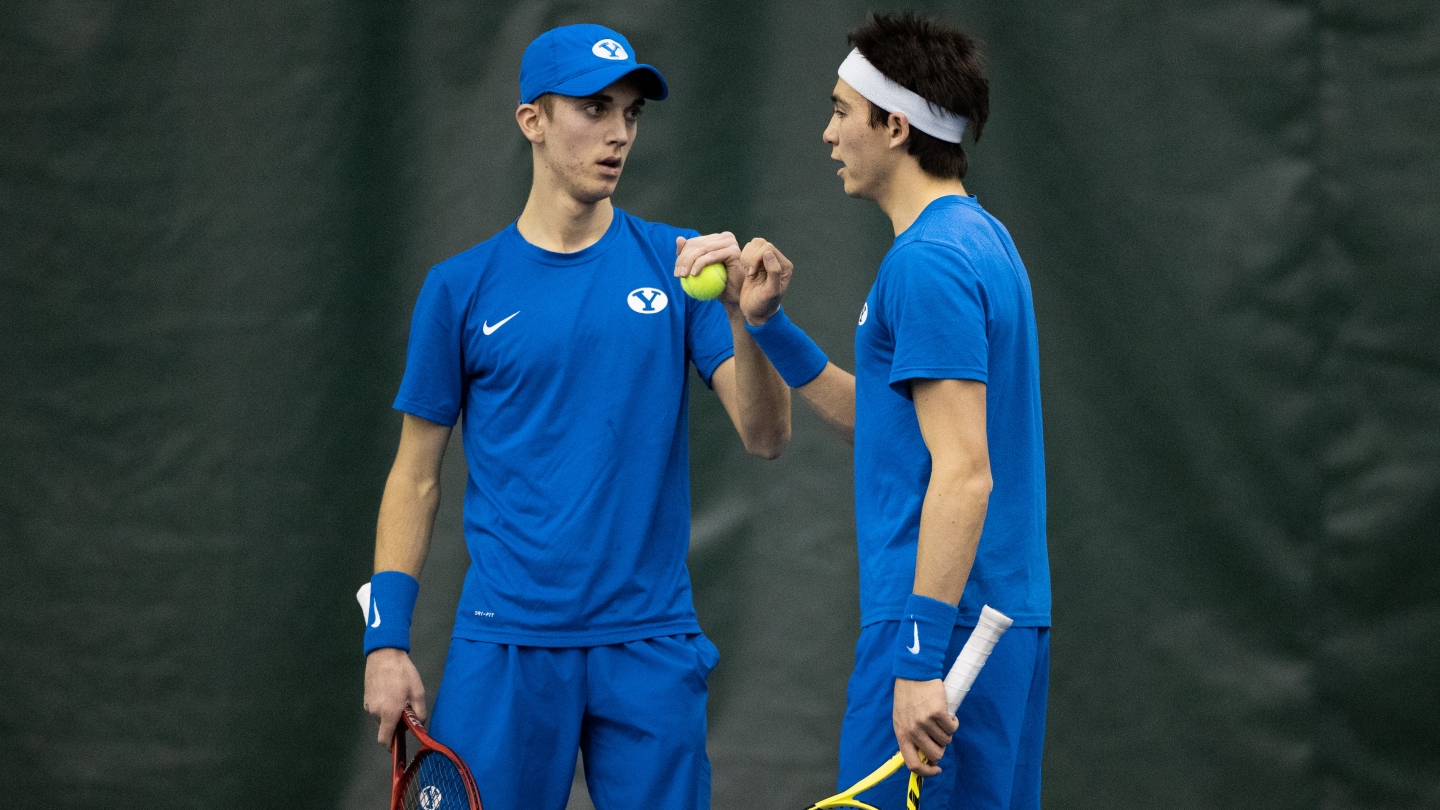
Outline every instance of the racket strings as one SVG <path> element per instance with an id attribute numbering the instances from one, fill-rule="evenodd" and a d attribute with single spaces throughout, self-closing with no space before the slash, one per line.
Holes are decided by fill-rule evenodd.
<path id="1" fill-rule="evenodd" d="M 469 807 L 465 783 L 456 764 L 447 757 L 432 751 L 422 751 L 406 770 L 401 807 L 405 810 L 462 810 Z"/>

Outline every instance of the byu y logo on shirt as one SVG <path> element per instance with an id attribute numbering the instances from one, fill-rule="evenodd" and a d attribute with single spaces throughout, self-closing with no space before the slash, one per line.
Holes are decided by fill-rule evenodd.
<path id="1" fill-rule="evenodd" d="M 655 314 L 665 309 L 668 304 L 668 296 L 662 291 L 656 288 L 648 287 L 641 287 L 629 293 L 627 297 L 627 303 L 633 311 L 643 314 Z"/>

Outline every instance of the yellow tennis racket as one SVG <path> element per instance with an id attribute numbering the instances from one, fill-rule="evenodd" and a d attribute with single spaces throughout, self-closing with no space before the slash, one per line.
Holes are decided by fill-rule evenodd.
<path id="1" fill-rule="evenodd" d="M 983 609 L 978 623 L 944 680 L 948 711 L 954 715 L 1001 635 L 1010 627 L 1012 619 L 986 605 Z M 879 810 L 874 806 L 858 800 L 856 796 L 874 787 L 904 766 L 903 755 L 897 752 L 881 766 L 845 790 L 809 806 L 806 810 L 821 810 L 825 808 L 857 808 L 861 810 Z M 912 772 L 907 792 L 907 810 L 917 810 L 923 778 Z"/>

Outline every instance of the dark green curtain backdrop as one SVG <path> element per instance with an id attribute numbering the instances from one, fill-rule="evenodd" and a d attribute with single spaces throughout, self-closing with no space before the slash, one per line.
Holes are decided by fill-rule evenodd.
<path id="1" fill-rule="evenodd" d="M 380 808 L 386 790 L 385 756 L 361 710 L 361 621 L 351 593 L 369 574 L 375 512 L 400 421 L 388 407 L 400 374 L 411 305 L 428 266 L 493 234 L 521 211 L 529 180 L 529 149 L 512 124 L 520 53 L 533 36 L 553 25 L 590 20 L 618 27 L 671 82 L 672 99 L 649 107 L 616 202 L 642 217 L 775 240 L 798 264 L 790 313 L 846 368 L 856 316 L 891 234 L 875 206 L 844 198 L 820 137 L 845 36 L 871 6 L 854 2 L 369 2 L 14 0 L 0 5 L 0 696 L 0 806 L 78 808 Z M 973 29 L 993 56 L 993 113 L 966 184 L 1013 232 L 1033 280 L 1042 341 L 1055 623 L 1045 790 L 1050 808 L 1440 808 L 1440 7 L 1417 0 L 1159 3 L 1043 2 L 913 3 Z M 725 656 L 713 676 L 710 733 L 716 808 L 797 808 L 832 788 L 838 725 L 858 617 L 849 452 L 797 403 L 795 442 L 778 463 L 746 458 L 714 397 L 697 386 L 693 408 L 693 572 L 701 621 Z M 447 494 L 416 620 L 416 655 L 434 695 L 465 558 L 457 521 L 464 462 L 455 444 L 446 465 Z"/>

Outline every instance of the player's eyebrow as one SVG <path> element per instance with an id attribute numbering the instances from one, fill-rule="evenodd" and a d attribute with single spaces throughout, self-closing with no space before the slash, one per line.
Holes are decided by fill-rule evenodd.
<path id="1" fill-rule="evenodd" d="M 834 106 L 843 109 L 848 109 L 848 106 L 838 95 L 832 94 L 830 98 Z"/>

